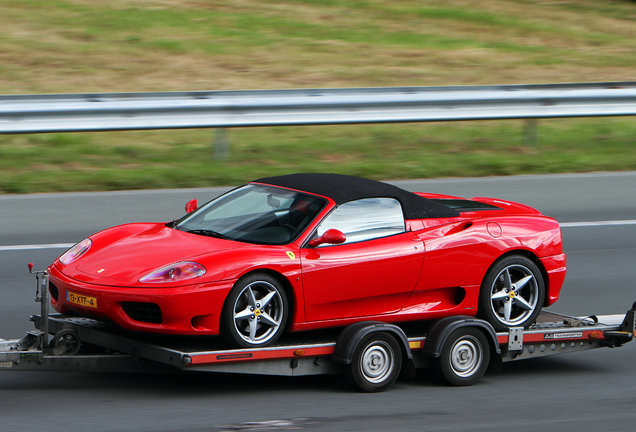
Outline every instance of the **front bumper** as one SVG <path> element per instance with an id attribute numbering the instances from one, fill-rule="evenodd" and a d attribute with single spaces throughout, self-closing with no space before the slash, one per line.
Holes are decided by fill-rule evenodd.
<path id="1" fill-rule="evenodd" d="M 51 303 L 59 313 L 74 313 L 81 316 L 107 319 L 126 329 L 135 331 L 179 335 L 218 335 L 220 317 L 224 301 L 233 285 L 233 281 L 223 281 L 170 288 L 130 288 L 90 284 L 67 277 L 52 265 L 49 269 L 51 289 Z M 124 303 L 147 304 L 157 305 L 160 310 L 160 322 L 146 322 L 137 315 L 135 320 L 124 308 Z M 81 306 L 68 300 L 68 292 L 81 296 L 94 297 L 97 301 L 97 308 Z"/>

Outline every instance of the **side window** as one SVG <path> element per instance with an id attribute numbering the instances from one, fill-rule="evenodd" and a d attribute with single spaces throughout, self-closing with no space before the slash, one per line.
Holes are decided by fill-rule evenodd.
<path id="1" fill-rule="evenodd" d="M 405 224 L 401 205 L 397 200 L 390 198 L 369 198 L 345 203 L 340 206 L 328 216 L 318 227 L 317 235 L 320 236 L 329 229 L 338 229 L 346 235 L 346 243 L 350 243 L 383 237 L 400 233 L 405 231 Z"/>

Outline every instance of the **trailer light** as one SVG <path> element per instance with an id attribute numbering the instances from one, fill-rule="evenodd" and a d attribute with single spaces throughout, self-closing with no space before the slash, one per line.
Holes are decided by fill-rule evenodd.
<path id="1" fill-rule="evenodd" d="M 305 354 L 305 350 L 299 349 L 294 351 L 294 355 L 299 356 L 301 356 Z"/>
<path id="2" fill-rule="evenodd" d="M 600 333 L 595 331 L 590 333 L 589 332 L 589 337 L 592 338 L 598 338 L 600 337 Z"/>

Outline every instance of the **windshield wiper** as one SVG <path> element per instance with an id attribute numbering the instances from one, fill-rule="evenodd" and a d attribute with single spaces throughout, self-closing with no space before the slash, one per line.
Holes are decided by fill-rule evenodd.
<path id="1" fill-rule="evenodd" d="M 199 229 L 195 229 L 193 230 L 189 230 L 186 232 L 190 233 L 207 236 L 225 239 L 233 239 L 230 237 L 222 234 L 212 230 Z"/>

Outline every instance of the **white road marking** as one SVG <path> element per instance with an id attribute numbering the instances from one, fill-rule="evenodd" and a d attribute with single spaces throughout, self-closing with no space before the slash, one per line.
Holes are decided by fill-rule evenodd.
<path id="1" fill-rule="evenodd" d="M 614 226 L 629 225 L 636 225 L 636 219 L 631 220 L 619 220 L 601 221 L 577 222 L 560 223 L 561 228 L 580 227 Z M 71 247 L 76 243 L 58 243 L 54 244 L 24 245 L 0 246 L 0 251 L 19 251 L 24 250 L 47 249 L 55 249 L 53 248 L 66 249 Z"/>
<path id="2" fill-rule="evenodd" d="M 50 244 L 28 245 L 18 245 L 4 246 L 0 246 L 0 251 L 18 251 L 24 250 L 47 249 L 55 249 L 53 248 L 67 249 L 73 246 L 76 243 L 57 243 L 55 244 Z"/>
<path id="3" fill-rule="evenodd" d="M 578 222 L 560 223 L 560 227 L 581 227 L 604 226 L 608 226 L 631 225 L 636 225 L 636 220 L 612 220 L 608 221 L 604 221 L 582 222 Z"/>

